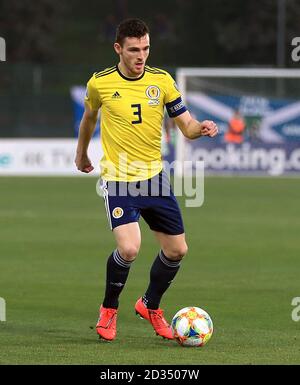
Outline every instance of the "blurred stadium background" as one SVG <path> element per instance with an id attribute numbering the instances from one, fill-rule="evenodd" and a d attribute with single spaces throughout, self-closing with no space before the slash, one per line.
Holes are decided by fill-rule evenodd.
<path id="1" fill-rule="evenodd" d="M 291 317 L 293 297 L 299 297 L 299 272 L 300 106 L 300 62 L 292 59 L 292 39 L 299 35 L 300 3 L 296 0 L 229 0 L 172 0 L 145 2 L 135 0 L 91 1 L 85 4 L 78 0 L 65 1 L 47 0 L 32 1 L 0 0 L 0 36 L 6 41 L 6 61 L 0 61 L 0 294 L 7 302 L 7 322 L 0 322 L 0 363 L 186 364 L 217 363 L 300 363 L 299 326 Z M 98 170 L 82 179 L 73 164 L 78 126 L 83 110 L 83 98 L 86 82 L 92 74 L 116 63 L 117 59 L 112 49 L 115 27 L 124 17 L 140 17 L 149 24 L 151 31 L 151 51 L 149 64 L 167 70 L 176 78 L 191 112 L 199 119 L 214 119 L 220 127 L 220 134 L 216 141 L 185 142 L 167 118 L 164 123 L 163 155 L 169 161 L 179 158 L 206 161 L 205 206 L 191 210 L 185 207 L 180 197 L 189 244 L 189 254 L 174 287 L 167 293 L 164 304 L 169 319 L 180 308 L 191 304 L 203 307 L 211 314 L 216 326 L 215 335 L 205 349 L 195 353 L 155 338 L 144 324 L 140 324 L 128 310 L 144 289 L 156 245 L 143 222 L 143 246 L 122 299 L 119 339 L 112 345 L 96 344 L 94 329 L 98 304 L 103 292 L 105 259 L 114 245 L 106 220 L 104 207 L 95 190 Z M 96 165 L 101 155 L 98 130 L 91 145 L 91 156 Z M 230 126 L 237 130 L 238 135 L 230 135 Z"/>

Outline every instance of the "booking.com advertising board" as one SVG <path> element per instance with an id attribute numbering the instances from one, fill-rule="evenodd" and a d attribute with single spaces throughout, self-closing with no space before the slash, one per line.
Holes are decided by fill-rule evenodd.
<path id="1" fill-rule="evenodd" d="M 204 94 L 199 92 L 189 92 L 187 96 L 188 107 L 193 116 L 200 120 L 208 119 L 216 122 L 219 128 L 220 135 L 212 140 L 208 138 L 200 138 L 202 140 L 186 141 L 185 150 L 193 164 L 198 160 L 203 160 L 206 173 L 229 174 L 276 175 L 291 175 L 300 173 L 300 102 L 295 100 L 287 100 L 269 99 L 262 97 L 244 96 L 240 97 Z"/>

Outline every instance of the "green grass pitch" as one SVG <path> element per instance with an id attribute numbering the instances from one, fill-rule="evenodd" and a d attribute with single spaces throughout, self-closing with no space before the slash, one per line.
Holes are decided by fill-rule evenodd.
<path id="1" fill-rule="evenodd" d="M 0 183 L 0 296 L 6 300 L 7 322 L 0 322 L 0 364 L 300 364 L 300 323 L 292 320 L 292 298 L 300 296 L 300 179 L 252 178 L 205 178 L 205 204 L 198 208 L 185 208 L 183 198 L 178 198 L 183 212 L 189 250 L 178 275 L 163 299 L 162 305 L 169 320 L 180 308 L 191 305 L 202 307 L 212 316 L 215 330 L 212 338 L 204 348 L 183 348 L 173 341 L 166 341 L 156 336 L 148 323 L 136 316 L 133 309 L 136 299 L 143 294 L 147 285 L 150 266 L 158 250 L 158 246 L 151 232 L 141 220 L 142 246 L 138 257 L 132 267 L 127 284 L 121 296 L 117 339 L 111 343 L 98 340 L 94 328 L 98 314 L 98 308 L 103 296 L 106 258 L 114 247 L 113 237 L 108 227 L 103 200 L 96 195 L 94 178 L 1 178 Z"/>

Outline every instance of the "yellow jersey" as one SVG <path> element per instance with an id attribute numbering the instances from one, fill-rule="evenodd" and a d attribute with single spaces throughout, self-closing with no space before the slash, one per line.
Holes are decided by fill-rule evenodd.
<path id="1" fill-rule="evenodd" d="M 143 74 L 138 78 L 127 78 L 121 73 L 117 65 L 103 71 L 95 73 L 88 82 L 85 100 L 90 109 L 97 111 L 101 107 L 101 142 L 104 155 L 100 162 L 101 176 L 107 181 L 139 181 L 148 179 L 159 173 L 162 169 L 161 145 L 162 127 L 165 105 L 170 117 L 178 116 L 186 110 L 182 102 L 180 93 L 173 78 L 167 72 L 157 68 L 146 66 Z"/>

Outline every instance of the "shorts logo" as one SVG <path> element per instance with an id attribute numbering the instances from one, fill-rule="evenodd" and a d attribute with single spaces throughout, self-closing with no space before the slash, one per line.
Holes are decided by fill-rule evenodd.
<path id="1" fill-rule="evenodd" d="M 146 90 L 146 94 L 149 99 L 158 99 L 160 95 L 160 89 L 156 86 L 153 85 L 149 86 Z"/>
<path id="2" fill-rule="evenodd" d="M 121 207 L 117 207 L 113 209 L 112 216 L 116 219 L 121 218 L 123 216 L 124 212 L 122 208 Z"/>

